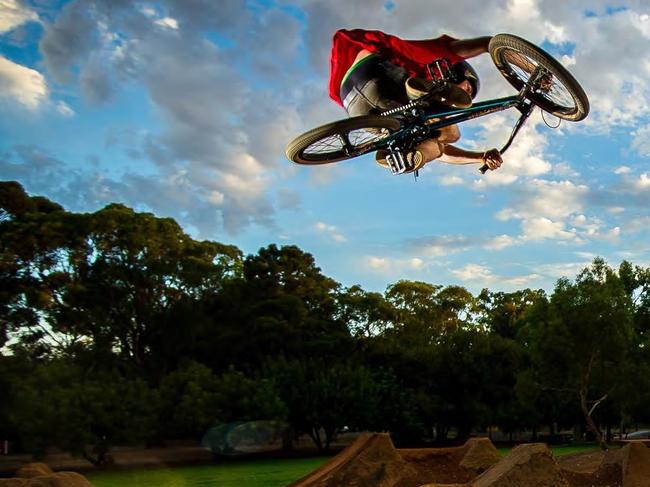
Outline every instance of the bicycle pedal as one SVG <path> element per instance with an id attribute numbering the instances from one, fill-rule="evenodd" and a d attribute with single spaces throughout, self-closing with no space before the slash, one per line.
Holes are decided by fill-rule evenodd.
<path id="1" fill-rule="evenodd" d="M 400 151 L 398 152 L 393 152 L 389 153 L 386 157 L 386 161 L 388 164 L 390 169 L 393 174 L 402 174 L 412 169 L 412 166 L 404 156 L 404 154 Z"/>

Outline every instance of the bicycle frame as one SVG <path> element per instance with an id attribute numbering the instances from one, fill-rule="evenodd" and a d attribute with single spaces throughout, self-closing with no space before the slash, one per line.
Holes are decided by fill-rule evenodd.
<path id="1" fill-rule="evenodd" d="M 521 113 L 506 144 L 500 149 L 502 155 L 509 147 L 517 134 L 531 113 L 534 107 L 533 103 L 526 98 L 528 94 L 545 73 L 539 65 L 517 95 L 479 102 L 467 108 L 450 110 L 443 112 L 430 113 L 426 109 L 426 101 L 417 100 L 404 106 L 382 113 L 387 116 L 397 113 L 410 113 L 411 116 L 400 130 L 378 143 L 376 149 L 387 148 L 390 154 L 387 160 L 393 173 L 398 174 L 406 172 L 409 168 L 403 156 L 404 142 L 411 146 L 420 141 L 436 137 L 439 133 L 439 129 L 469 120 L 512 108 L 517 108 Z M 485 163 L 480 169 L 483 174 L 489 169 Z"/>

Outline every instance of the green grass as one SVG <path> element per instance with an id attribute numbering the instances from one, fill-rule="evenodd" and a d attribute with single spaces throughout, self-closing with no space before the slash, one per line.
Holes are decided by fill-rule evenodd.
<path id="1" fill-rule="evenodd" d="M 552 452 L 555 457 L 580 453 L 591 452 L 595 452 L 600 450 L 600 447 L 596 444 L 587 444 L 583 445 L 571 445 L 563 446 L 551 447 Z"/>
<path id="2" fill-rule="evenodd" d="M 555 457 L 580 453 L 597 451 L 600 449 L 598 445 L 594 444 L 586 444 L 584 445 L 574 445 L 556 446 L 550 447 L 551 451 Z M 510 452 L 511 448 L 497 448 L 501 456 L 506 456 Z"/>
<path id="3" fill-rule="evenodd" d="M 217 463 L 209 465 L 191 466 L 179 466 L 167 468 L 154 468 L 97 472 L 87 474 L 87 478 L 97 487 L 282 487 L 313 471 L 327 461 L 329 457 L 314 457 L 295 459 L 272 459 Z M 555 457 L 585 452 L 597 451 L 599 446 L 593 445 L 562 446 L 552 447 L 551 451 Z M 510 448 L 499 448 L 500 455 L 506 456 Z"/>
<path id="4" fill-rule="evenodd" d="M 327 461 L 328 457 L 313 457 L 309 458 L 278 460 L 271 459 L 235 462 L 210 465 L 173 467 L 167 468 L 153 468 L 122 471 L 93 472 L 85 475 L 95 487 L 275 487 L 283 487 L 314 470 Z"/>

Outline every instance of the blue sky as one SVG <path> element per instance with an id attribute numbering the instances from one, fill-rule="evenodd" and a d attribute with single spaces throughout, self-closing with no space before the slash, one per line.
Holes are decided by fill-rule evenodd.
<path id="1" fill-rule="evenodd" d="M 0 0 L 0 180 L 18 180 L 30 193 L 45 195 L 74 211 L 94 211 L 113 201 L 176 219 L 192 236 L 235 244 L 249 254 L 270 243 L 295 244 L 314 255 L 323 272 L 346 286 L 358 283 L 368 290 L 382 291 L 398 279 L 421 280 L 437 284 L 459 284 L 476 293 L 484 287 L 506 291 L 530 287 L 550 290 L 560 276 L 572 277 L 597 255 L 616 266 L 623 258 L 639 265 L 650 266 L 650 169 L 650 8 L 646 1 L 466 0 L 447 2 L 385 0 L 187 1 L 72 0 L 59 2 Z M 284 146 L 291 138 L 313 127 L 346 116 L 327 96 L 330 40 L 335 29 L 356 27 L 384 30 L 404 38 L 430 38 L 446 33 L 459 38 L 510 32 L 543 46 L 571 70 L 588 93 L 593 111 L 586 121 L 548 129 L 537 111 L 504 158 L 504 168 L 482 177 L 474 166 L 427 165 L 416 182 L 412 176 L 393 176 L 375 165 L 372 155 L 328 166 L 301 168 L 284 159 Z M 517 114 L 505 112 L 462 124 L 460 146 L 482 150 L 504 144 Z M 483 81 L 479 100 L 513 93 L 486 55 L 472 61 Z"/>

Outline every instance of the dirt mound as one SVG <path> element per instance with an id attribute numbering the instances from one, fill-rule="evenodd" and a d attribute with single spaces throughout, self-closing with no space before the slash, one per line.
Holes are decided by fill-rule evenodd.
<path id="1" fill-rule="evenodd" d="M 81 474 L 74 472 L 60 472 L 54 473 L 49 466 L 43 463 L 33 463 L 22 466 L 16 473 L 16 477 L 9 479 L 0 479 L 0 487 L 92 487 L 92 484 Z"/>
<path id="2" fill-rule="evenodd" d="M 499 461 L 501 457 L 492 443 L 486 438 L 474 438 L 467 441 L 463 446 L 447 448 L 427 449 L 401 449 L 397 450 L 404 460 L 416 469 L 419 475 L 420 485 L 424 482 L 429 482 L 432 486 L 436 483 L 446 485 L 467 483 Z"/>
<path id="3" fill-rule="evenodd" d="M 626 445 L 622 450 L 622 467 L 623 487 L 650 487 L 650 450 L 643 444 L 634 443 Z"/>
<path id="4" fill-rule="evenodd" d="M 15 476 L 22 478 L 31 478 L 39 476 L 47 475 L 51 475 L 53 472 L 47 464 L 43 463 L 30 463 L 19 468 Z"/>
<path id="5" fill-rule="evenodd" d="M 311 474 L 293 483 L 288 487 L 333 487 L 337 486 L 380 487 L 404 487 L 404 478 L 416 479 L 418 473 L 397 453 L 388 434 L 365 434 L 360 437 L 351 445 L 323 466 Z"/>
<path id="6" fill-rule="evenodd" d="M 547 446 L 543 444 L 527 444 L 515 447 L 505 458 L 474 480 L 472 485 L 478 487 L 528 487 L 534 485 L 538 487 L 571 487 Z"/>
<path id="7" fill-rule="evenodd" d="M 572 487 L 650 487 L 650 450 L 642 444 L 628 444 L 622 449 L 578 455 L 560 459 L 559 463 Z"/>
<path id="8" fill-rule="evenodd" d="M 467 441 L 465 445 L 467 450 L 459 464 L 461 467 L 474 474 L 473 476 L 479 475 L 500 461 L 501 457 L 496 448 L 488 438 L 474 438 Z"/>

